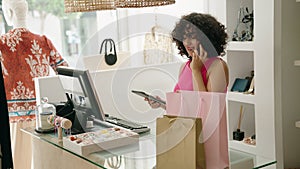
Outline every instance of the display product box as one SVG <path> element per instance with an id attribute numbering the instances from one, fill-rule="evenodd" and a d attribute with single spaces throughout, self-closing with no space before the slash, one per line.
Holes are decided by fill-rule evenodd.
<path id="1" fill-rule="evenodd" d="M 76 153 L 80 155 L 87 155 L 91 153 L 107 150 L 124 146 L 134 144 L 138 144 L 139 142 L 139 135 L 136 133 L 129 130 L 124 129 L 116 127 L 112 127 L 114 128 L 109 128 L 98 130 L 99 131 L 88 132 L 80 134 L 68 136 L 63 138 L 63 146 L 67 149 Z"/>

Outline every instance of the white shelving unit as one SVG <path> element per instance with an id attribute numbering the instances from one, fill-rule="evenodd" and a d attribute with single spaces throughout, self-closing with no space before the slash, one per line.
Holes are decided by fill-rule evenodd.
<path id="1" fill-rule="evenodd" d="M 237 141 L 233 140 L 229 142 L 229 146 L 232 147 L 233 147 L 240 150 L 241 151 L 247 152 L 253 154 L 257 154 L 256 151 L 257 153 L 256 148 L 256 146 L 242 143 L 241 141 Z"/>
<path id="2" fill-rule="evenodd" d="M 254 43 L 251 41 L 247 41 L 242 43 L 240 42 L 232 41 L 228 43 L 227 50 L 236 51 L 253 51 L 254 49 L 254 45 L 253 47 Z"/>
<path id="3" fill-rule="evenodd" d="M 237 92 L 228 92 L 227 97 L 228 100 L 231 101 L 241 102 L 246 103 L 255 104 L 255 95 L 249 94 L 245 94 Z"/>
<path id="4" fill-rule="evenodd" d="M 277 164 L 267 168 L 299 168 L 299 164 L 300 149 L 299 145 L 300 139 L 299 129 L 295 127 L 295 122 L 300 120 L 299 88 L 300 82 L 299 74 L 300 58 L 299 54 L 300 52 L 299 43 L 300 35 L 299 31 L 300 27 L 300 0 L 291 1 L 281 0 L 228 0 L 222 1 L 212 0 L 216 5 L 209 8 L 213 11 L 215 8 L 219 11 L 212 13 L 225 24 L 230 38 L 231 38 L 236 25 L 238 12 L 240 5 L 251 7 L 254 9 L 254 37 L 253 41 L 247 42 L 229 42 L 227 49 L 226 59 L 229 66 L 230 75 L 229 90 L 227 98 L 229 146 L 234 149 L 240 150 L 275 160 Z M 243 143 L 232 140 L 232 132 L 236 130 L 239 111 L 241 105 L 243 105 L 247 111 L 244 115 L 241 129 L 246 132 L 246 136 L 256 133 L 256 146 L 250 146 Z M 255 88 L 255 94 L 251 96 L 240 93 L 234 93 L 230 92 L 233 83 L 235 78 L 242 78 L 249 76 L 250 70 L 254 70 Z"/>
<path id="5" fill-rule="evenodd" d="M 266 9 L 265 6 L 272 7 L 274 2 L 271 0 L 226 0 L 225 11 L 226 19 L 224 20 L 230 40 L 232 39 L 232 36 L 237 23 L 238 12 L 241 5 L 248 8 L 249 12 L 254 11 L 254 36 L 253 41 L 231 41 L 228 43 L 226 57 L 229 68 L 229 84 L 227 98 L 228 131 L 229 137 L 229 146 L 234 149 L 257 155 L 262 156 L 268 159 L 276 159 L 275 151 L 274 106 L 274 65 L 268 63 L 273 63 L 274 58 L 273 51 L 273 36 L 272 31 L 265 31 L 268 30 L 273 30 L 272 24 L 273 13 L 271 8 Z M 230 90 L 236 78 L 244 78 L 251 75 L 251 71 L 254 71 L 255 86 L 255 90 L 254 94 L 248 94 L 232 92 Z M 241 126 L 241 131 L 245 131 L 245 137 L 256 136 L 256 145 L 250 145 L 240 141 L 233 140 L 233 131 L 236 131 L 239 117 L 240 107 L 243 106 L 244 110 Z"/>

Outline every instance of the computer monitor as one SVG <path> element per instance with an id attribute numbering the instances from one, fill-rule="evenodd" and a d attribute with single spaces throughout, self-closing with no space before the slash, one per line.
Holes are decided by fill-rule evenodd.
<path id="1" fill-rule="evenodd" d="M 68 97 L 69 101 L 71 101 L 75 111 L 75 119 L 73 119 L 72 134 L 81 133 L 86 131 L 86 125 L 89 118 L 94 118 L 101 121 L 104 121 L 105 116 L 98 97 L 92 80 L 89 71 L 76 68 L 59 66 L 57 70 L 59 76 L 63 87 Z"/>

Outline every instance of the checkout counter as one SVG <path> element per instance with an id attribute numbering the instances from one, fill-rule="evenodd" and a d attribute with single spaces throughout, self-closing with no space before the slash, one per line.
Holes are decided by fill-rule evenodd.
<path id="1" fill-rule="evenodd" d="M 87 155 L 81 155 L 74 152 L 63 145 L 63 142 L 59 142 L 55 134 L 42 134 L 34 132 L 34 127 L 24 128 L 22 131 L 32 136 L 33 144 L 33 158 L 34 168 L 44 169 L 57 168 L 66 169 L 70 168 L 77 169 L 81 169 L 85 168 L 92 169 L 97 169 L 101 168 L 110 169 L 153 169 L 156 165 L 156 118 L 160 117 L 164 114 L 164 110 L 150 109 L 143 99 L 131 93 L 132 89 L 144 91 L 165 98 L 164 94 L 173 90 L 173 86 L 177 80 L 179 67 L 182 63 L 172 63 L 154 66 L 148 66 L 115 70 L 100 71 L 91 73 L 103 110 L 110 115 L 123 118 L 125 117 L 133 121 L 143 123 L 151 128 L 150 133 L 140 135 L 138 144 L 131 145 L 94 153 Z M 249 154 L 232 149 L 230 151 L 230 169 L 262 168 L 276 163 L 275 160 Z M 57 76 L 53 77 L 44 77 L 36 80 L 37 99 L 44 97 L 48 97 L 49 102 L 57 102 L 64 98 L 64 93 L 61 85 L 57 85 Z"/>
<path id="2" fill-rule="evenodd" d="M 152 169 L 156 164 L 156 156 L 155 133 L 153 127 L 149 134 L 141 135 L 139 143 L 126 146 L 119 148 L 88 154 L 90 155 L 81 155 L 69 150 L 68 148 L 64 147 L 63 142 L 59 142 L 55 134 L 41 134 L 36 132 L 32 126 L 28 128 L 22 129 L 22 131 L 32 136 L 33 144 L 33 162 L 34 168 L 47 169 L 58 168 L 65 169 L 69 168 L 76 169 L 82 169 L 84 168 L 93 169 Z M 277 161 L 270 159 L 268 159 L 239 151 L 230 148 L 230 169 L 258 169 L 273 165 Z"/>

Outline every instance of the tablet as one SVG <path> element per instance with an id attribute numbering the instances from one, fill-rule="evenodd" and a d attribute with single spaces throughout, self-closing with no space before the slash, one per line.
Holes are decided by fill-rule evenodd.
<path id="1" fill-rule="evenodd" d="M 132 90 L 132 92 L 142 97 L 147 98 L 151 100 L 155 101 L 161 104 L 166 105 L 166 102 L 157 98 L 142 91 Z"/>

